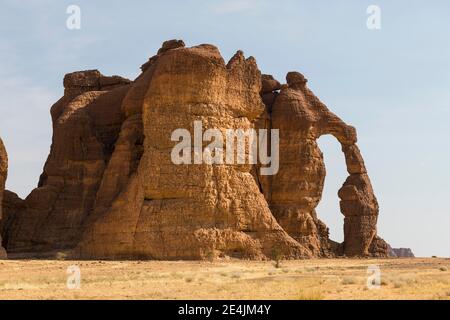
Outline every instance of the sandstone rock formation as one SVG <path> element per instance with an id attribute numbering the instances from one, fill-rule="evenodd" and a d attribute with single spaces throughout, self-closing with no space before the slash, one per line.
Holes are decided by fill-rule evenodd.
<path id="1" fill-rule="evenodd" d="M 3 196 L 7 174 L 8 164 L 7 154 L 2 140 L 0 138 L 0 223 L 2 219 L 2 210 Z M 6 252 L 2 245 L 2 241 L 1 232 L 0 235 L 0 259 L 6 258 Z"/>
<path id="2" fill-rule="evenodd" d="M 268 259 L 276 255 L 292 258 L 327 257 L 344 254 L 351 256 L 387 255 L 387 244 L 376 235 L 378 207 L 356 140 L 356 131 L 330 112 L 306 86 L 306 79 L 297 72 L 287 73 L 287 84 L 282 85 L 270 75 L 261 75 L 254 58 L 245 58 L 240 50 L 226 64 L 215 46 L 205 45 L 187 48 L 181 40 L 166 41 L 160 50 L 141 67 L 142 74 L 132 82 L 117 76 L 105 77 L 95 70 L 70 73 L 64 79 L 65 95 L 52 107 L 53 133 L 52 147 L 37 188 L 23 201 L 12 193 L 5 194 L 6 219 L 1 230 L 9 254 L 54 254 L 62 250 L 79 258 L 94 258 L 201 259 L 212 257 L 229 257 L 255 259 Z M 171 153 L 175 143 L 171 133 L 181 128 L 193 133 L 195 121 L 201 121 L 203 131 L 216 128 L 225 133 L 227 129 L 280 129 L 280 168 L 276 176 L 259 175 L 260 164 L 173 164 Z M 331 134 L 339 140 L 346 158 L 348 177 L 339 193 L 344 221 L 345 242 L 340 245 L 330 240 L 326 226 L 319 220 L 315 209 L 321 199 L 325 173 L 323 158 L 316 141 L 323 134 Z M 202 150 L 189 150 L 190 159 L 197 159 Z M 227 152 L 227 146 L 214 152 Z M 203 148 L 209 144 L 201 141 Z"/>
<path id="3" fill-rule="evenodd" d="M 121 103 L 127 91 L 129 81 L 118 77 L 104 77 L 96 70 L 67 74 L 64 79 L 65 95 L 52 106 L 51 112 L 54 132 L 51 150 L 37 188 L 24 201 L 24 210 L 15 213 L 7 233 L 7 249 L 9 253 L 24 252 L 40 252 L 73 248 L 79 241 L 84 222 L 93 208 L 106 165 L 115 147 L 115 143 L 120 131 L 123 115 L 121 108 Z"/>
<path id="4" fill-rule="evenodd" d="M 284 229 L 297 241 L 310 249 L 314 256 L 329 256 L 341 250 L 347 256 L 378 254 L 380 245 L 372 244 L 381 240 L 376 237 L 376 226 L 378 214 L 378 204 L 373 192 L 363 159 L 356 144 L 357 140 L 356 129 L 346 124 L 328 109 L 307 87 L 307 79 L 299 72 L 289 72 L 286 77 L 287 85 L 279 86 L 277 81 L 269 76 L 263 76 L 263 97 L 267 107 L 269 121 L 265 121 L 265 128 L 268 124 L 271 129 L 278 129 L 280 133 L 280 169 L 277 175 L 272 176 L 263 186 L 264 192 L 273 214 Z M 326 134 L 331 134 L 341 143 L 349 176 L 339 192 L 341 210 L 344 216 L 344 242 L 342 248 L 329 240 L 327 227 L 318 218 L 315 209 L 321 199 L 326 171 L 322 153 L 317 144 L 317 139 Z"/>

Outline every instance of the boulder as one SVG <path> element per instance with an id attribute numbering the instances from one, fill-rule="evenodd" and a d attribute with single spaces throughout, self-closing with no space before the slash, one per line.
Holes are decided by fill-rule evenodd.
<path id="1" fill-rule="evenodd" d="M 262 85 L 261 92 L 263 94 L 271 93 L 273 92 L 281 89 L 281 85 L 272 75 L 268 75 L 264 74 L 261 77 L 261 81 Z"/>

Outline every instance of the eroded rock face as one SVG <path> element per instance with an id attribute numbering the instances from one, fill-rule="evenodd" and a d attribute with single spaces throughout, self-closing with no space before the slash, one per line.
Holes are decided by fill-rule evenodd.
<path id="1" fill-rule="evenodd" d="M 264 125 L 280 131 L 280 169 L 277 175 L 269 178 L 260 177 L 265 182 L 261 184 L 272 212 L 282 227 L 295 239 L 309 249 L 314 256 L 330 256 L 341 253 L 350 256 L 365 256 L 376 253 L 369 251 L 375 238 L 378 213 L 378 204 L 373 192 L 362 157 L 356 143 L 356 130 L 345 123 L 329 110 L 307 87 L 307 79 L 299 72 L 291 72 L 286 75 L 287 84 L 279 87 L 270 76 L 263 77 L 263 86 L 269 89 L 262 93 L 269 115 Z M 345 217 L 344 224 L 344 242 L 341 247 L 329 241 L 328 229 L 318 218 L 315 209 L 321 200 L 326 172 L 322 153 L 317 144 L 317 139 L 326 134 L 332 134 L 341 144 L 346 160 L 346 164 L 349 175 L 339 193 L 341 200 L 341 210 Z M 379 252 L 382 245 L 373 246 L 373 251 Z"/>
<path id="2" fill-rule="evenodd" d="M 68 74 L 64 79 L 65 95 L 52 106 L 51 113 L 53 121 L 53 139 L 51 149 L 37 188 L 24 201 L 24 209 L 14 215 L 14 221 L 8 229 L 7 250 L 12 253 L 47 252 L 71 249 L 78 243 L 83 230 L 84 223 L 95 206 L 97 193 L 106 167 L 114 149 L 121 127 L 124 115 L 121 108 L 122 101 L 128 89 L 128 81 L 118 77 L 104 77 L 97 70 Z"/>
<path id="3" fill-rule="evenodd" d="M 245 58 L 241 50 L 226 64 L 215 46 L 205 45 L 187 48 L 182 40 L 170 40 L 141 67 L 142 74 L 132 82 L 117 76 L 105 77 L 96 70 L 71 73 L 64 78 L 65 94 L 51 109 L 54 131 L 51 151 L 37 188 L 24 201 L 8 191 L 4 201 L 7 218 L 0 227 L 8 252 L 15 254 L 67 252 L 77 258 L 93 258 L 202 259 L 214 257 L 229 257 L 255 259 L 269 259 L 275 255 L 290 258 L 329 257 L 337 255 L 383 255 L 388 246 L 376 234 L 378 207 L 356 140 L 356 131 L 330 112 L 306 86 L 307 81 L 300 73 L 292 72 L 287 75 L 287 84 L 282 85 L 270 75 L 261 75 L 253 57 Z M 185 129 L 192 133 L 195 121 L 201 121 L 203 132 L 209 129 L 280 129 L 280 168 L 275 176 L 260 176 L 257 164 L 174 164 L 170 156 L 175 143 L 171 138 L 175 129 Z M 327 227 L 318 218 L 315 209 L 321 199 L 325 173 L 323 158 L 316 141 L 323 134 L 333 134 L 341 143 L 346 159 L 349 176 L 339 193 L 344 221 L 345 240 L 342 245 L 329 240 Z M 199 150 L 190 150 L 193 160 Z"/>
<path id="4" fill-rule="evenodd" d="M 170 138 L 173 131 L 179 128 L 185 128 L 192 132 L 194 121 L 201 121 L 204 129 L 251 128 L 253 119 L 261 113 L 264 108 L 259 96 L 261 85 L 259 71 L 253 58 L 246 59 L 239 51 L 226 66 L 216 47 L 209 45 L 202 45 L 191 48 L 178 47 L 172 50 L 160 52 L 145 72 L 151 73 L 143 103 L 144 152 L 136 172 L 132 175 L 128 185 L 113 204 L 112 208 L 90 226 L 78 249 L 81 257 L 150 257 L 156 259 L 201 259 L 210 256 L 226 256 L 256 259 L 270 258 L 275 247 L 286 257 L 305 257 L 308 253 L 281 228 L 272 215 L 250 172 L 251 165 L 173 165 L 171 158 L 173 143 Z"/>
<path id="5" fill-rule="evenodd" d="M 7 154 L 2 140 L 0 138 L 0 223 L 1 225 L 2 217 L 2 210 L 3 196 L 7 175 L 8 163 Z M 2 245 L 2 237 L 0 232 L 0 259 L 6 258 L 6 252 Z"/>

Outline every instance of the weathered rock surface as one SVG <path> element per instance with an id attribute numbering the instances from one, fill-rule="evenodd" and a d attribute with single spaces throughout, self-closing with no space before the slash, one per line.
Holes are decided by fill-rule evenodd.
<path id="1" fill-rule="evenodd" d="M 273 99 L 264 99 L 269 116 L 263 127 L 280 130 L 280 169 L 278 174 L 265 179 L 262 187 L 272 212 L 282 227 L 296 240 L 308 248 L 313 256 L 331 256 L 342 250 L 345 255 L 356 256 L 378 255 L 383 250 L 381 244 L 371 246 L 375 239 L 378 213 L 378 204 L 373 192 L 363 159 L 356 144 L 357 138 L 355 129 L 346 124 L 328 109 L 307 87 L 307 79 L 299 72 L 289 72 L 286 77 L 287 85 L 282 85 L 280 93 L 274 91 L 281 87 L 277 85 L 270 86 L 275 80 L 268 75 L 262 80 L 266 87 L 272 89 Z M 341 248 L 330 242 L 326 226 L 318 218 L 315 209 L 321 200 L 326 172 L 322 153 L 317 144 L 317 139 L 326 134 L 331 134 L 341 143 L 349 176 L 339 192 L 341 211 L 345 217 L 344 222 L 344 242 Z M 266 98 L 269 92 L 265 91 Z M 370 252 L 371 247 L 374 252 Z"/>
<path id="2" fill-rule="evenodd" d="M 2 140 L 0 138 L 0 224 L 2 220 L 2 211 L 3 195 L 7 176 L 8 164 L 8 160 L 6 151 Z M 6 258 L 6 252 L 2 245 L 2 237 L 0 232 L 0 259 Z"/>
<path id="3" fill-rule="evenodd" d="M 351 256 L 386 256 L 388 246 L 376 233 L 378 207 L 362 157 L 356 144 L 356 131 L 330 112 L 306 86 L 307 80 L 298 72 L 287 73 L 287 84 L 282 85 L 270 75 L 261 75 L 253 57 L 245 58 L 241 50 L 226 64 L 215 46 L 205 45 L 187 48 L 181 40 L 165 41 L 160 51 L 141 67 L 142 74 L 133 82 L 117 76 L 107 77 L 94 70 L 71 73 L 64 78 L 65 94 L 51 109 L 54 130 L 52 147 L 37 188 L 24 201 L 8 191 L 5 196 L 6 218 L 0 227 L 8 253 L 16 254 L 38 254 L 66 251 L 78 258 L 104 258 L 203 259 L 213 257 L 229 257 L 255 259 L 267 259 L 276 254 L 289 258 L 327 257 L 344 254 Z M 210 129 L 280 129 L 280 171 L 274 176 L 259 176 L 259 165 L 243 164 L 174 164 L 171 159 L 172 149 L 176 143 L 170 138 L 175 129 L 186 129 L 192 133 L 195 121 L 201 121 L 203 132 Z M 349 175 L 339 193 L 344 221 L 345 242 L 339 245 L 329 239 L 327 227 L 319 219 L 315 210 L 322 196 L 325 168 L 322 155 L 316 140 L 325 133 L 335 136 L 342 145 Z M 189 151 L 192 160 L 197 158 L 200 150 Z"/>
<path id="4" fill-rule="evenodd" d="M 216 47 L 210 45 L 203 45 L 191 48 L 178 48 L 161 52 L 145 72 L 151 73 L 143 104 L 144 152 L 136 172 L 132 176 L 127 186 L 112 205 L 112 209 L 107 212 L 89 227 L 83 240 L 78 249 L 81 257 L 133 257 L 140 256 L 158 259 L 201 259 L 210 256 L 226 256 L 257 259 L 269 258 L 276 247 L 283 254 L 290 257 L 303 257 L 308 253 L 280 227 L 272 215 L 250 172 L 251 166 L 194 164 L 177 166 L 172 163 L 171 154 L 173 143 L 170 139 L 172 132 L 179 128 L 186 128 L 192 132 L 194 120 L 202 121 L 204 131 L 210 128 L 251 128 L 253 119 L 264 110 L 259 95 L 261 83 L 260 76 L 254 58 L 245 59 L 240 51 L 226 65 Z"/>
<path id="5" fill-rule="evenodd" d="M 24 201 L 24 209 L 14 214 L 14 221 L 7 230 L 7 250 L 12 253 L 23 252 L 48 252 L 73 248 L 79 241 L 85 221 L 93 210 L 98 190 L 106 167 L 114 149 L 121 127 L 124 115 L 121 108 L 121 103 L 129 87 L 126 80 L 119 77 L 105 77 L 95 70 L 68 74 L 64 79 L 65 95 L 52 106 L 51 113 L 53 121 L 53 139 L 51 149 L 37 188 Z M 107 83 L 104 88 L 101 83 Z"/>

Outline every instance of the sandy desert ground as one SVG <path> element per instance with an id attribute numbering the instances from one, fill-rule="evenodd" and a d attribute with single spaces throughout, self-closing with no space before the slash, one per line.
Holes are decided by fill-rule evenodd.
<path id="1" fill-rule="evenodd" d="M 64 261 L 32 260 L 0 261 L 0 299 L 296 299 L 305 300 L 340 299 L 450 299 L 450 259 L 438 258 L 417 258 L 415 259 L 344 259 L 322 260 L 282 261 L 278 268 L 274 262 L 229 261 L 205 262 L 108 261 Z M 368 269 L 372 265 L 378 265 L 381 271 L 381 287 L 369 289 L 367 285 Z M 79 289 L 69 289 L 74 274 L 67 274 L 69 266 L 78 266 L 81 274 Z"/>

